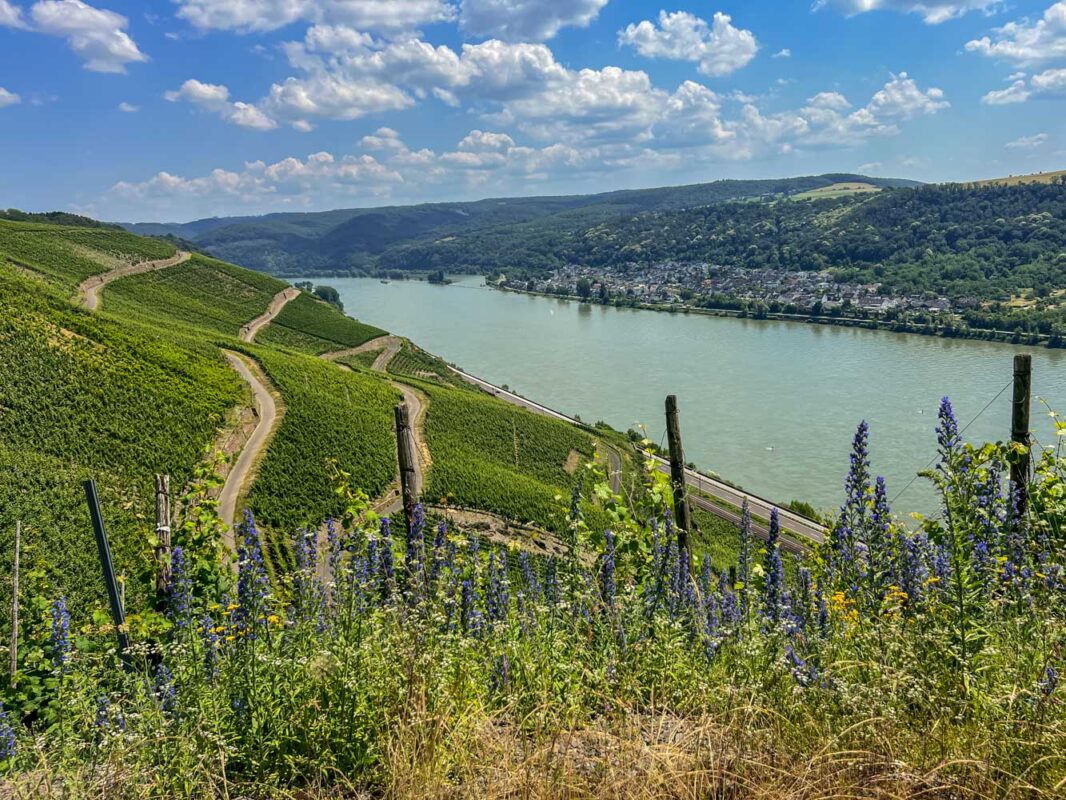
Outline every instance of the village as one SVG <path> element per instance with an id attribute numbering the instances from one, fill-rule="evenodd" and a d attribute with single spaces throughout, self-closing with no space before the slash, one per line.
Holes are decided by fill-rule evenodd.
<path id="1" fill-rule="evenodd" d="M 883 290 L 881 283 L 840 282 L 830 271 L 809 272 L 691 263 L 665 262 L 653 265 L 629 265 L 609 271 L 576 265 L 558 269 L 545 278 L 528 280 L 504 280 L 505 288 L 555 295 L 577 296 L 604 301 L 623 301 L 656 305 L 671 304 L 730 308 L 762 305 L 779 310 L 810 314 L 858 312 L 865 316 L 893 316 L 916 313 L 935 314 L 954 311 L 950 298 L 933 294 L 896 294 Z"/>

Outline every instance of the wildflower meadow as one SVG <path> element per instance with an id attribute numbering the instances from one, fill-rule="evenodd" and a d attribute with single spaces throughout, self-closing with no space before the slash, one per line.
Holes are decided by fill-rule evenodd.
<path id="1" fill-rule="evenodd" d="M 559 556 L 548 557 L 455 528 L 416 509 L 410 521 L 375 519 L 358 508 L 319 529 L 295 534 L 293 570 L 278 574 L 264 559 L 265 539 L 249 514 L 236 531 L 237 553 L 227 559 L 210 509 L 176 534 L 169 593 L 131 622 L 131 650 L 119 654 L 105 617 L 34 587 L 19 668 L 0 690 L 0 794 L 15 797 L 343 797 L 954 798 L 1061 797 L 1066 795 L 1066 708 L 1059 676 L 1066 663 L 1066 458 L 1061 447 L 1036 454 L 1026 504 L 1006 478 L 1016 445 L 967 445 L 946 399 L 937 428 L 940 461 L 926 475 L 940 492 L 941 512 L 928 518 L 900 518 L 889 507 L 889 489 L 870 464 L 866 423 L 857 429 L 841 507 L 826 542 L 802 558 L 782 558 L 776 510 L 767 521 L 767 541 L 753 539 L 751 515 L 744 508 L 738 562 L 725 571 L 677 546 L 666 479 L 648 468 L 649 490 L 635 503 L 621 503 L 592 469 L 575 489 Z M 591 496 L 613 522 L 606 531 L 587 525 L 581 510 Z"/>

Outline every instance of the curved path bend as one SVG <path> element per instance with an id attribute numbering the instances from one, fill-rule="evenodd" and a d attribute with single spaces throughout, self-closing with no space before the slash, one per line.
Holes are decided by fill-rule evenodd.
<path id="1" fill-rule="evenodd" d="M 323 354 L 323 358 L 333 361 L 351 356 L 380 350 L 381 352 L 372 364 L 372 370 L 380 372 L 386 372 L 388 366 L 400 350 L 403 341 L 401 337 L 390 335 L 386 335 L 371 340 L 357 347 L 338 351 L 333 351 Z"/>
<path id="2" fill-rule="evenodd" d="M 429 397 L 411 387 L 398 381 L 389 380 L 390 384 L 402 393 L 408 409 L 416 451 L 414 485 L 416 495 L 421 496 L 425 483 L 425 473 L 433 463 L 425 436 L 425 420 Z M 402 347 L 403 339 L 397 336 L 387 335 L 369 341 L 357 347 L 321 354 L 323 359 L 335 362 L 339 359 L 363 353 L 381 351 L 373 363 L 371 370 L 383 373 Z M 393 487 L 374 506 L 374 511 L 381 515 L 391 514 L 402 508 L 402 499 Z M 338 363 L 340 368 L 351 370 L 346 364 Z"/>
<path id="3" fill-rule="evenodd" d="M 232 351 L 222 350 L 229 363 L 251 389 L 258 417 L 256 426 L 241 451 L 233 468 L 227 476 L 219 500 L 219 515 L 230 528 L 226 544 L 232 550 L 234 546 L 232 528 L 236 515 L 238 501 L 250 484 L 260 457 L 272 439 L 283 408 L 280 409 L 266 377 L 260 374 L 258 368 L 254 368 L 247 357 Z"/>
<path id="4" fill-rule="evenodd" d="M 300 294 L 300 290 L 295 287 L 290 286 L 274 296 L 265 312 L 244 325 L 240 330 L 239 338 L 246 343 L 253 343 L 258 332 L 277 317 L 288 303 L 295 299 Z"/>
<path id="5" fill-rule="evenodd" d="M 80 305 L 88 311 L 96 311 L 100 303 L 100 292 L 108 284 L 118 279 L 144 273 L 176 266 L 187 261 L 191 258 L 191 253 L 184 251 L 179 251 L 171 258 L 143 262 L 122 266 L 108 272 L 89 277 L 78 286 L 78 300 Z"/>

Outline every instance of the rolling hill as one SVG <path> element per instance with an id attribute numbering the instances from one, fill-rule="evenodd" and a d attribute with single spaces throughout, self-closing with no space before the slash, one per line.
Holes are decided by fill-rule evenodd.
<path id="1" fill-rule="evenodd" d="M 416 269 L 425 267 L 401 259 L 403 248 L 482 231 L 498 235 L 519 234 L 527 228 L 574 231 L 600 224 L 612 224 L 632 215 L 653 211 L 675 211 L 735 200 L 789 196 L 841 184 L 863 183 L 877 188 L 915 186 L 917 182 L 839 174 L 767 180 L 726 180 L 686 186 L 617 191 L 592 195 L 488 199 L 474 202 L 442 203 L 306 213 L 285 213 L 254 217 L 214 218 L 185 223 L 126 223 L 123 227 L 137 234 L 155 236 L 171 235 L 190 241 L 219 258 L 270 273 L 289 276 L 376 270 L 385 263 Z"/>

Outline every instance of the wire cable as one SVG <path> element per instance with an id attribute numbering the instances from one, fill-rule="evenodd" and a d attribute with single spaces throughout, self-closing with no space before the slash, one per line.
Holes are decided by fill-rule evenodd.
<path id="1" fill-rule="evenodd" d="M 959 432 L 960 437 L 971 427 L 973 423 L 985 413 L 1013 384 L 1013 379 L 1003 387 Z M 940 457 L 939 454 L 931 459 L 924 468 L 914 475 L 904 487 L 891 498 L 890 504 L 894 505 L 899 498 L 921 477 L 921 473 L 926 471 L 932 467 Z"/>

